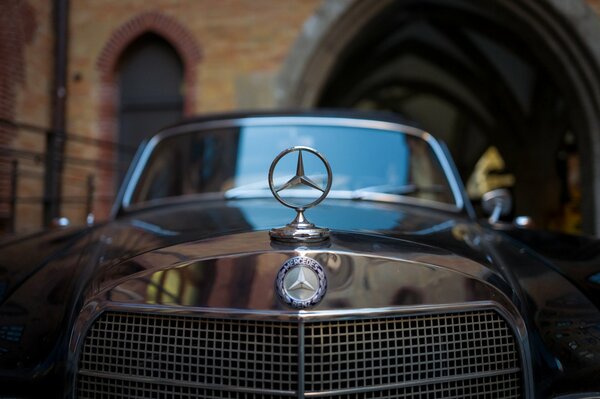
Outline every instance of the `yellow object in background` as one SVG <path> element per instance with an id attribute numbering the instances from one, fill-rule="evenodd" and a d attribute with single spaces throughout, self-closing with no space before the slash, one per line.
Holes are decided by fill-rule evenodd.
<path id="1" fill-rule="evenodd" d="M 513 187 L 515 183 L 515 177 L 511 174 L 495 174 L 494 171 L 502 171 L 505 167 L 505 163 L 501 155 L 495 146 L 490 146 L 481 157 L 476 164 L 473 172 L 467 182 L 467 190 L 469 198 L 474 199 L 480 199 L 483 194 L 494 189 L 501 188 L 506 188 Z"/>

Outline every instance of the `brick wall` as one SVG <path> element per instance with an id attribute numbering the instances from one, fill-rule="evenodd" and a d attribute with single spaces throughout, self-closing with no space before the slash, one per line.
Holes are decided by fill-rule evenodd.
<path id="1" fill-rule="evenodd" d="M 187 115 L 234 109 L 241 105 L 248 107 L 269 107 L 273 80 L 304 22 L 315 10 L 321 0 L 205 0 L 183 1 L 159 0 L 70 0 L 67 118 L 67 131 L 88 137 L 111 140 L 116 140 L 115 98 L 116 94 L 114 83 L 119 56 L 129 42 L 146 29 L 161 35 L 173 45 L 186 64 L 185 108 Z M 0 116 L 46 127 L 50 125 L 53 44 L 52 1 L 3 0 L 0 22 L 0 79 Z M 62 194 L 66 197 L 86 197 L 88 175 L 95 175 L 96 193 L 99 198 L 115 194 L 110 169 L 104 166 L 116 160 L 111 146 L 95 146 L 67 140 L 65 157 L 102 160 L 97 166 L 67 161 L 64 166 Z M 43 161 L 20 160 L 19 198 L 41 198 L 43 193 Z M 45 136 L 29 131 L 0 128 L 0 145 L 42 153 L 45 149 Z M 38 229 L 42 222 L 42 203 L 20 202 L 17 214 L 18 230 L 22 232 Z M 63 203 L 61 213 L 77 225 L 85 220 L 85 203 Z M 8 197 L 9 174 L 8 158 L 0 159 L 0 197 Z M 100 200 L 95 203 L 95 211 L 101 218 L 106 216 L 111 201 Z M 8 216 L 8 209 L 5 201 L 0 206 L 0 218 Z"/>
<path id="2" fill-rule="evenodd" d="M 320 0 L 240 0 L 175 2 L 163 0 L 141 1 L 106 0 L 99 2 L 71 0 L 71 15 L 70 72 L 68 110 L 68 130 L 110 140 L 116 140 L 115 100 L 116 96 L 115 75 L 119 57 L 127 44 L 145 30 L 160 34 L 172 44 L 184 61 L 185 69 L 185 110 L 187 115 L 236 109 L 242 97 L 248 105 L 248 95 L 239 95 L 245 86 L 236 84 L 257 75 L 275 76 L 304 22 L 314 11 Z M 114 194 L 114 184 L 110 172 L 106 170 L 99 175 L 97 192 L 101 197 Z M 83 186 L 67 179 L 63 188 L 64 195 L 79 195 Z M 64 213 L 73 220 L 82 220 L 84 212 L 83 206 L 69 206 Z M 115 159 L 110 149 L 106 148 L 97 151 L 88 148 L 88 156 L 106 159 Z M 270 106 L 262 92 L 272 89 L 266 84 L 256 90 L 255 105 Z M 101 219 L 107 215 L 109 202 L 97 203 L 96 212 Z M 75 149 L 67 146 L 68 154 L 75 153 Z"/>
<path id="3" fill-rule="evenodd" d="M 49 112 L 49 85 L 51 69 L 51 37 L 50 2 L 33 2 L 22 0 L 4 0 L 1 7 L 0 21 L 0 117 L 7 119 L 39 124 L 47 127 Z M 43 162 L 29 159 L 19 159 L 19 171 L 23 173 L 19 180 L 18 195 L 22 197 L 40 196 L 43 185 L 41 176 Z M 43 148 L 44 136 L 0 125 L 0 146 L 21 150 L 37 151 Z M 10 182 L 10 162 L 15 156 L 8 155 L 0 158 L 0 218 L 5 218 L 9 209 L 5 200 L 9 194 L 8 186 Z M 41 204 L 18 203 L 16 219 L 23 222 L 22 229 L 35 228 L 41 225 Z"/>

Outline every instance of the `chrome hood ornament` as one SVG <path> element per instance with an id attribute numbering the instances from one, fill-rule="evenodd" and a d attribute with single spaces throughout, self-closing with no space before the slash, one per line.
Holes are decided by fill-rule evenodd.
<path id="1" fill-rule="evenodd" d="M 283 264 L 278 273 L 276 281 L 276 290 L 280 298 L 287 304 L 296 308 L 306 308 L 318 304 L 324 296 L 327 289 L 327 279 L 323 267 L 316 260 L 303 256 L 299 256 L 290 259 Z"/>
<path id="2" fill-rule="evenodd" d="M 325 240 L 329 238 L 329 230 L 326 228 L 320 228 L 309 222 L 304 215 L 304 211 L 309 208 L 316 206 L 325 199 L 331 189 L 332 181 L 332 172 L 328 161 L 318 152 L 310 147 L 296 146 L 283 151 L 275 158 L 270 167 L 268 178 L 270 189 L 276 199 L 285 206 L 293 209 L 298 213 L 292 222 L 281 228 L 275 228 L 270 231 L 271 238 L 275 240 L 289 242 L 317 242 Z M 279 187 L 275 187 L 274 180 L 274 173 L 277 165 L 287 154 L 298 152 L 295 175 L 285 183 Z M 303 152 L 311 153 L 315 156 L 324 164 L 327 175 L 326 183 L 324 187 L 316 183 L 308 177 L 305 173 L 304 167 Z M 310 189 L 320 191 L 320 196 L 313 201 L 305 204 L 294 204 L 283 199 L 279 193 L 282 191 L 295 188 L 301 186 Z"/>

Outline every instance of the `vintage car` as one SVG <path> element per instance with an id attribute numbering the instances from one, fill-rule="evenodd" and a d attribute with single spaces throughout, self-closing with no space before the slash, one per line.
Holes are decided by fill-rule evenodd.
<path id="1" fill-rule="evenodd" d="M 491 211 L 491 220 L 477 219 L 444 144 L 393 115 L 349 112 L 308 112 L 218 116 L 192 119 L 160 131 L 141 147 L 119 194 L 109 222 L 79 228 L 71 227 L 9 240 L 0 247 L 0 397 L 152 398 L 598 398 L 600 387 L 600 247 L 595 239 L 534 231 L 499 219 L 507 208 L 508 196 L 502 191 L 485 196 L 483 205 Z"/>

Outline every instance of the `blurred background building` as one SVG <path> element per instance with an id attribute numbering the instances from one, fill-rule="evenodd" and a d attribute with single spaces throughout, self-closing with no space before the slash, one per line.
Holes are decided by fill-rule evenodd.
<path id="1" fill-rule="evenodd" d="M 139 143 L 151 133 L 186 116 L 233 110 L 324 107 L 346 107 L 389 110 L 401 114 L 447 142 L 471 196 L 476 201 L 489 188 L 510 187 L 515 198 L 515 214 L 532 216 L 540 227 L 567 232 L 600 234 L 600 0 L 209 0 L 0 0 L 0 227 L 3 232 L 28 232 L 48 225 L 62 215 L 75 224 L 85 223 L 91 213 L 98 221 L 106 218 L 119 184 Z"/>

